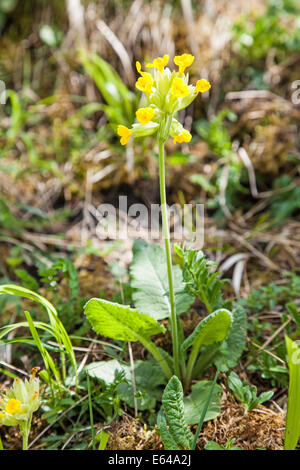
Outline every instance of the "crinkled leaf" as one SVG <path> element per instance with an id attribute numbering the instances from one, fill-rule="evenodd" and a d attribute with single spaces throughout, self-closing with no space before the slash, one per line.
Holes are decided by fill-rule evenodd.
<path id="1" fill-rule="evenodd" d="M 127 306 L 125 306 L 102 299 L 95 299 L 90 300 L 84 307 L 84 311 L 88 319 L 92 325 L 96 333 L 113 339 L 132 342 L 137 340 L 141 337 L 148 338 L 151 336 L 165 331 L 164 327 L 161 325 L 148 315 L 139 313 L 138 311 Z"/>
<path id="2" fill-rule="evenodd" d="M 164 250 L 158 245 L 150 245 L 140 239 L 133 244 L 133 260 L 130 269 L 131 286 L 133 289 L 132 297 L 135 305 L 140 311 L 149 315 L 158 320 L 166 318 L 170 316 L 170 302 L 168 294 L 168 279 L 166 262 Z M 194 297 L 186 291 L 182 276 L 182 272 L 179 266 L 173 266 L 173 271 L 176 311 L 177 314 L 186 312 L 194 301 Z"/>
<path id="3" fill-rule="evenodd" d="M 190 425 L 197 424 L 199 420 L 202 410 L 206 404 L 212 383 L 212 381 L 200 381 L 192 386 L 191 394 L 183 399 L 184 404 L 185 416 L 186 422 Z M 221 401 L 222 389 L 220 385 L 216 384 L 214 388 L 211 400 L 207 411 L 205 416 L 204 421 L 207 421 L 215 418 L 219 415 L 221 410 L 220 405 Z"/>
<path id="4" fill-rule="evenodd" d="M 161 438 L 162 441 L 164 445 L 165 450 L 178 450 L 179 448 L 176 442 L 173 438 L 168 428 L 167 427 L 167 423 L 163 409 L 162 407 L 159 413 L 158 412 L 157 420 L 157 424 Z"/>
<path id="5" fill-rule="evenodd" d="M 178 449 L 190 449 L 193 441 L 193 435 L 189 429 L 186 422 L 185 417 L 183 399 L 183 391 L 181 383 L 177 377 L 173 376 L 168 383 L 164 391 L 162 401 L 165 418 L 169 433 L 172 439 L 176 444 Z"/>
<path id="6" fill-rule="evenodd" d="M 232 316 L 231 312 L 225 309 L 219 309 L 214 312 L 202 320 L 197 326 L 193 332 L 183 343 L 182 348 L 184 350 L 197 343 L 198 346 L 205 345 L 207 346 L 215 343 L 222 342 L 226 337 L 232 321 Z"/>
<path id="7" fill-rule="evenodd" d="M 241 305 L 237 305 L 233 312 L 233 320 L 226 339 L 221 345 L 217 354 L 214 360 L 215 365 L 222 371 L 227 371 L 231 368 L 236 366 L 237 362 L 246 346 L 246 335 L 248 324 L 246 311 Z"/>

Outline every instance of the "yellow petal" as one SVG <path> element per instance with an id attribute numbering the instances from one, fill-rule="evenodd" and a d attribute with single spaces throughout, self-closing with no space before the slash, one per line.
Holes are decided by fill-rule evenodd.
<path id="1" fill-rule="evenodd" d="M 127 127 L 123 125 L 119 125 L 117 129 L 117 132 L 120 137 L 121 137 L 120 141 L 121 145 L 126 145 L 128 142 L 132 134 L 132 130 L 128 129 Z"/>
<path id="2" fill-rule="evenodd" d="M 159 57 L 155 59 L 154 59 L 152 63 L 146 65 L 147 68 L 157 68 L 162 74 L 164 69 L 164 68 L 167 64 L 169 60 L 169 56 L 167 55 L 162 56 L 164 57 Z"/>
<path id="3" fill-rule="evenodd" d="M 177 143 L 190 142 L 192 136 L 191 135 L 187 130 L 183 130 L 181 133 L 181 134 L 174 136 L 174 141 L 175 145 Z"/>
<path id="4" fill-rule="evenodd" d="M 149 108 L 141 108 L 136 111 L 136 116 L 139 122 L 143 125 L 144 125 L 150 122 L 154 116 L 155 114 L 155 110 L 154 112 L 153 108 L 147 107 Z"/>
<path id="5" fill-rule="evenodd" d="M 190 93 L 190 91 L 188 87 L 183 81 L 181 78 L 175 77 L 172 83 L 171 91 L 171 95 L 176 98 L 184 97 L 189 95 Z"/>
<path id="6" fill-rule="evenodd" d="M 154 83 L 151 74 L 144 72 L 142 72 L 141 71 L 142 75 L 137 81 L 135 85 L 136 85 L 136 88 L 145 93 L 151 93 L 152 91 L 152 87 Z"/>
<path id="7" fill-rule="evenodd" d="M 141 63 L 138 61 L 136 61 L 136 68 L 139 74 L 140 73 L 141 75 Z"/>
<path id="8" fill-rule="evenodd" d="M 201 92 L 202 93 L 207 91 L 211 88 L 211 84 L 206 80 L 205 79 L 201 79 L 197 81 L 194 92 L 195 93 Z"/>
<path id="9" fill-rule="evenodd" d="M 21 403 L 19 400 L 15 399 L 9 399 L 7 404 L 5 408 L 5 411 L 9 414 L 13 414 L 20 410 L 21 404 Z"/>
<path id="10" fill-rule="evenodd" d="M 175 65 L 178 65 L 179 69 L 179 74 L 184 73 L 186 67 L 188 67 L 192 64 L 194 60 L 194 56 L 193 56 L 190 54 L 185 53 L 179 56 L 175 56 L 174 61 Z"/>

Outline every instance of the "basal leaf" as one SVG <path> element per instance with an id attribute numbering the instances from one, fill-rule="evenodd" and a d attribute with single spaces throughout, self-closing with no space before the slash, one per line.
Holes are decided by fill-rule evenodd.
<path id="1" fill-rule="evenodd" d="M 149 315 L 158 320 L 166 318 L 170 316 L 170 303 L 168 293 L 168 282 L 167 269 L 164 250 L 158 245 L 151 245 L 141 240 L 134 242 L 133 251 L 133 260 L 130 268 L 131 286 L 133 289 L 132 297 L 135 305 L 140 311 Z M 194 298 L 190 293 L 186 292 L 182 276 L 182 272 L 179 266 L 174 266 L 173 271 L 176 311 L 177 314 L 187 311 L 193 302 Z"/>
<path id="2" fill-rule="evenodd" d="M 221 371 L 226 371 L 231 368 L 235 366 L 242 353 L 245 348 L 246 344 L 246 335 L 248 323 L 247 322 L 247 315 L 246 311 L 243 306 L 237 304 L 233 312 L 233 320 L 226 339 L 220 348 L 213 362 L 219 367 Z"/>
<path id="3" fill-rule="evenodd" d="M 183 399 L 184 405 L 185 414 L 185 418 L 186 422 L 190 425 L 197 424 L 199 420 L 202 410 L 206 404 L 212 383 L 212 381 L 200 381 L 192 386 L 191 394 Z M 216 384 L 213 391 L 212 398 L 205 416 L 204 421 L 207 421 L 215 418 L 219 415 L 221 410 L 220 406 L 222 391 L 221 385 Z"/>
<path id="4" fill-rule="evenodd" d="M 152 358 L 146 361 L 135 361 L 134 365 L 135 387 L 138 394 L 137 405 L 139 410 L 152 410 L 155 408 L 157 400 L 161 401 L 161 397 L 164 389 L 161 386 L 166 384 L 166 378 L 157 362 Z M 132 408 L 134 408 L 134 395 L 133 391 L 132 374 L 128 382 L 118 385 L 118 394 L 122 401 L 124 401 Z"/>
<path id="5" fill-rule="evenodd" d="M 185 417 L 183 399 L 183 391 L 181 383 L 177 377 L 173 376 L 168 383 L 163 394 L 162 402 L 165 415 L 166 422 L 170 436 L 177 446 L 177 449 L 190 449 L 193 441 L 193 435 L 189 429 L 186 422 Z"/>
<path id="6" fill-rule="evenodd" d="M 131 377 L 131 373 L 130 366 L 125 364 L 121 364 L 119 361 L 114 359 L 115 360 L 94 362 L 89 364 L 85 368 L 90 376 L 99 380 L 103 382 L 107 385 L 111 385 L 115 380 L 117 371 L 124 373 L 124 377 L 129 381 Z"/>
<path id="7" fill-rule="evenodd" d="M 225 309 L 219 309 L 214 312 L 202 320 L 197 326 L 193 332 L 183 343 L 182 348 L 184 350 L 195 344 L 200 345 L 198 346 L 204 345 L 208 346 L 215 343 L 222 342 L 226 338 L 229 328 L 231 324 L 232 318 L 231 312 Z"/>
<path id="8" fill-rule="evenodd" d="M 128 306 L 125 306 L 102 299 L 98 299 L 94 298 L 87 302 L 84 308 L 85 314 L 95 330 L 98 334 L 118 340 L 127 341 L 136 341 L 141 339 L 139 338 L 148 338 L 151 336 L 165 331 L 165 328 L 148 315 L 142 314 Z"/>
<path id="9" fill-rule="evenodd" d="M 161 438 L 162 441 L 164 445 L 165 450 L 178 450 L 178 445 L 172 436 L 167 426 L 167 423 L 163 409 L 162 407 L 159 413 L 158 412 L 157 420 L 157 424 Z"/>

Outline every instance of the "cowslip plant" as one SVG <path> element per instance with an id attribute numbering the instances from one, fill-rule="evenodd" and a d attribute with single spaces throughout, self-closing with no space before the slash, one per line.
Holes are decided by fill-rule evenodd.
<path id="1" fill-rule="evenodd" d="M 190 142 L 192 136 L 178 121 L 175 116 L 178 111 L 188 106 L 196 97 L 199 92 L 205 92 L 211 88 L 210 83 L 204 79 L 197 80 L 196 86 L 189 85 L 189 76 L 184 70 L 193 64 L 194 58 L 191 54 L 183 54 L 175 57 L 174 62 L 178 67 L 178 71 L 171 71 L 167 66 L 169 59 L 168 55 L 154 59 L 152 63 L 146 65 L 146 68 L 153 69 L 153 75 L 143 71 L 140 62 L 136 62 L 137 71 L 141 75 L 136 82 L 136 88 L 144 93 L 147 106 L 137 110 L 136 115 L 139 122 L 133 125 L 132 130 L 120 125 L 117 132 L 121 137 L 121 144 L 125 145 L 132 135 L 138 137 L 156 134 L 159 148 L 159 168 L 160 194 L 167 267 L 168 273 L 171 326 L 174 366 L 175 374 L 180 377 L 178 329 L 175 302 L 170 241 L 166 195 L 165 172 L 165 154 L 164 145 L 169 136 L 174 137 L 174 143 Z"/>
<path id="2" fill-rule="evenodd" d="M 165 250 L 158 245 L 150 245 L 140 240 L 135 242 L 133 248 L 133 260 L 130 270 L 130 286 L 132 290 L 132 299 L 136 308 L 102 299 L 91 299 L 84 307 L 85 314 L 96 332 L 101 335 L 126 342 L 138 341 L 153 355 L 160 367 L 160 374 L 164 378 L 162 383 L 160 378 L 156 385 L 163 385 L 174 376 L 184 384 L 185 391 L 189 390 L 192 378 L 199 378 L 198 370 L 203 371 L 205 365 L 210 364 L 209 359 L 198 365 L 199 354 L 211 347 L 217 350 L 227 337 L 233 322 L 232 312 L 218 300 L 222 282 L 217 282 L 216 277 L 210 278 L 212 284 L 208 285 L 209 272 L 201 285 L 203 295 L 201 299 L 206 305 L 208 315 L 200 321 L 193 332 L 186 339 L 179 315 L 188 311 L 196 296 L 192 289 L 188 290 L 189 282 L 178 265 L 172 267 L 171 249 L 166 196 L 165 171 L 165 143 L 169 136 L 173 137 L 175 142 L 188 142 L 192 139 L 190 133 L 182 127 L 176 118 L 176 113 L 190 104 L 199 93 L 209 90 L 210 84 L 205 79 L 198 80 L 195 86 L 188 84 L 189 78 L 184 70 L 193 63 L 194 57 L 188 53 L 175 57 L 174 61 L 180 70 L 171 72 L 167 65 L 169 59 L 167 55 L 156 59 L 145 67 L 153 72 L 142 71 L 141 63 L 137 62 L 137 69 L 140 75 L 135 86 L 145 94 L 146 106 L 136 111 L 137 121 L 130 129 L 120 124 L 117 132 L 121 138 L 121 144 L 125 145 L 131 137 L 142 137 L 156 134 L 159 151 L 159 172 L 162 224 Z M 187 405 L 188 424 L 196 424 L 199 418 L 199 409 L 194 407 L 195 400 L 202 401 L 209 391 L 206 382 L 199 387 L 193 386 Z M 159 321 L 169 319 L 168 325 L 172 341 L 172 357 L 152 341 L 151 336 L 165 332 L 165 326 Z M 145 400 L 152 409 L 158 396 L 154 389 Z M 145 385 L 147 377 L 140 376 L 136 367 L 137 380 Z M 146 395 L 151 387 L 150 383 L 145 388 Z M 213 416 L 217 415 L 219 411 L 214 409 Z M 213 354 L 209 351 L 210 359 Z"/>
<path id="3" fill-rule="evenodd" d="M 0 424 L 8 426 L 19 426 L 20 431 L 23 441 L 23 450 L 27 450 L 28 446 L 28 438 L 31 426 L 32 416 L 34 412 L 40 407 L 39 386 L 39 380 L 36 376 L 37 369 L 33 369 L 32 374 L 29 380 L 25 379 L 25 382 L 19 378 L 15 378 L 13 385 L 9 391 L 0 397 Z"/>

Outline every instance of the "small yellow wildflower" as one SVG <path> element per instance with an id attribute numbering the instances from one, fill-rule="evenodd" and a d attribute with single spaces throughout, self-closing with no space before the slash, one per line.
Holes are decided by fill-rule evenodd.
<path id="1" fill-rule="evenodd" d="M 5 418 L 5 414 L 2 412 L 0 412 L 0 419 L 4 419 Z"/>
<path id="2" fill-rule="evenodd" d="M 139 77 L 136 83 L 136 88 L 145 93 L 151 93 L 154 82 L 152 77 L 150 73 L 144 72 L 141 71 L 141 64 L 137 60 L 136 65 L 137 71 L 140 73 L 141 77 Z"/>
<path id="3" fill-rule="evenodd" d="M 171 95 L 176 98 L 179 98 L 187 96 L 190 94 L 190 91 L 188 87 L 183 81 L 181 78 L 175 77 L 172 83 L 171 90 Z"/>
<path id="4" fill-rule="evenodd" d="M 191 135 L 187 130 L 183 130 L 180 135 L 175 135 L 174 138 L 174 142 L 176 145 L 177 141 L 179 143 L 187 142 L 190 142 L 192 136 Z"/>
<path id="5" fill-rule="evenodd" d="M 143 125 L 147 124 L 151 121 L 155 114 L 155 112 L 152 107 L 147 107 L 145 108 L 141 108 L 136 111 L 136 116 L 139 122 Z"/>
<path id="6" fill-rule="evenodd" d="M 13 414 L 19 411 L 21 406 L 21 402 L 19 400 L 15 399 L 9 399 L 5 408 L 5 411 L 9 414 Z"/>
<path id="7" fill-rule="evenodd" d="M 147 64 L 146 67 L 149 68 L 154 68 L 158 69 L 162 74 L 164 69 L 164 68 L 168 63 L 169 59 L 169 55 L 164 55 L 163 57 L 159 57 L 153 60 L 153 63 Z"/>
<path id="8" fill-rule="evenodd" d="M 194 92 L 195 93 L 201 92 L 202 93 L 209 90 L 211 88 L 211 84 L 206 80 L 205 79 L 201 79 L 197 81 Z"/>
<path id="9" fill-rule="evenodd" d="M 176 64 L 179 68 L 179 72 L 180 74 L 184 73 L 185 69 L 190 66 L 191 66 L 194 60 L 194 56 L 193 56 L 190 54 L 185 53 L 179 56 L 175 56 L 174 60 L 175 66 Z"/>
<path id="10" fill-rule="evenodd" d="M 128 129 L 127 127 L 123 125 L 119 125 L 117 129 L 117 132 L 120 137 L 121 137 L 120 141 L 121 145 L 126 145 L 128 142 L 132 133 L 132 130 Z"/>

